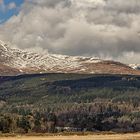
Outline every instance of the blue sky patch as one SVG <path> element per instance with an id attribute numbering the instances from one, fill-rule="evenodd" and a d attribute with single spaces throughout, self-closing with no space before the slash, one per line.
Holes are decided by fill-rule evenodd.
<path id="1" fill-rule="evenodd" d="M 4 23 L 6 21 L 11 17 L 14 15 L 18 14 L 19 10 L 19 8 L 24 1 L 25 0 L 0 0 L 0 23 Z"/>

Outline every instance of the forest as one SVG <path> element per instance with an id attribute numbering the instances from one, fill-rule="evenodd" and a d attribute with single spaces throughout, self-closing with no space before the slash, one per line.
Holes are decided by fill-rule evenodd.
<path id="1" fill-rule="evenodd" d="M 70 132 L 84 132 L 88 131 L 95 132 L 101 131 L 124 132 L 135 132 L 140 131 L 140 76 L 132 75 L 108 75 L 64 74 L 59 74 L 50 73 L 46 74 L 33 74 L 29 75 L 7 76 L 1 76 L 0 79 L 0 133 L 45 133 Z"/>

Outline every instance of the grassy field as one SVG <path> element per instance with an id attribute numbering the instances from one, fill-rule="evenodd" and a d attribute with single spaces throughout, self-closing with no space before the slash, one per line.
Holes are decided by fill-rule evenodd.
<path id="1" fill-rule="evenodd" d="M 140 140 L 140 133 L 136 133 L 138 134 L 118 134 L 102 135 L 95 135 L 79 136 L 75 135 L 71 136 L 24 136 L 8 137 L 0 137 L 0 140 Z"/>

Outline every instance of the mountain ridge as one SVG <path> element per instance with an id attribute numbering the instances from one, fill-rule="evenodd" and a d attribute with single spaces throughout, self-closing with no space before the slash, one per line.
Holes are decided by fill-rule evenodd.
<path id="1" fill-rule="evenodd" d="M 34 73 L 70 73 L 91 74 L 126 74 L 139 75 L 140 71 L 134 69 L 127 65 L 123 64 L 122 63 L 109 60 L 104 60 L 97 58 L 91 57 L 73 56 L 54 54 L 47 53 L 45 54 L 41 54 L 32 52 L 10 47 L 5 43 L 2 41 L 0 41 L 0 60 L 1 70 L 3 67 L 3 69 L 0 73 L 2 75 L 10 75 Z M 9 69 L 9 74 L 7 71 L 5 74 L 6 69 Z"/>

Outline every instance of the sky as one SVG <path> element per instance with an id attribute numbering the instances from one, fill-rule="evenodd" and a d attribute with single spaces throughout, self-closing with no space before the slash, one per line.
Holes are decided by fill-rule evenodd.
<path id="1" fill-rule="evenodd" d="M 140 0 L 0 0 L 0 40 L 7 42 L 13 46 L 23 49 L 44 52 L 69 55 L 92 56 L 98 57 L 104 59 L 111 59 L 122 62 L 127 63 L 140 63 Z"/>
<path id="2" fill-rule="evenodd" d="M 8 19 L 14 15 L 17 15 L 18 14 L 20 5 L 25 1 L 23 0 L 0 0 L 0 23 L 6 22 Z"/>

